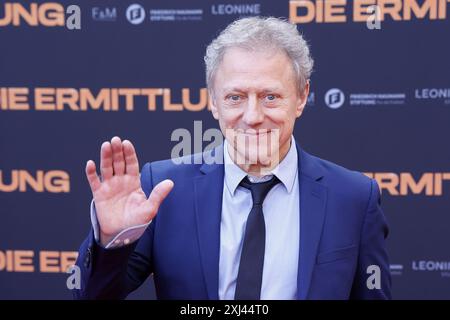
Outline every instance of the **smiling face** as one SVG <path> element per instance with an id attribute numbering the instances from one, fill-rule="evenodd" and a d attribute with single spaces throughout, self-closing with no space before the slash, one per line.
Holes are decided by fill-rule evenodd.
<path id="1" fill-rule="evenodd" d="M 215 74 L 210 96 L 210 104 L 214 118 L 218 120 L 222 132 L 228 142 L 230 155 L 235 163 L 247 172 L 256 175 L 261 175 L 275 167 L 285 156 L 288 152 L 295 121 L 302 114 L 309 91 L 309 83 L 300 94 L 291 60 L 284 52 L 277 50 L 260 51 L 256 50 L 248 50 L 236 47 L 227 49 Z"/>

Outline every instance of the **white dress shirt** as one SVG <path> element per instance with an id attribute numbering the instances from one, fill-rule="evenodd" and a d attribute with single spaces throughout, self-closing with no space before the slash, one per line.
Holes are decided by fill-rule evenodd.
<path id="1" fill-rule="evenodd" d="M 299 194 L 298 171 L 298 159 L 295 141 L 292 136 L 290 149 L 285 157 L 270 174 L 260 178 L 249 176 L 250 182 L 262 182 L 270 179 L 273 173 L 281 182 L 272 188 L 263 202 L 263 211 L 266 228 L 266 240 L 261 295 L 261 299 L 296 299 L 299 250 Z M 238 185 L 247 174 L 231 160 L 228 151 L 228 143 L 224 142 L 224 181 L 220 235 L 219 288 L 219 299 L 234 299 L 237 278 L 247 218 L 252 208 L 252 201 L 251 192 Z"/>

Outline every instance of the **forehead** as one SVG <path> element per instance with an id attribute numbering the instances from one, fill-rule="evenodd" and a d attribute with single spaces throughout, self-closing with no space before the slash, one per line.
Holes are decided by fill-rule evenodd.
<path id="1" fill-rule="evenodd" d="M 278 49 L 254 50 L 249 50 L 241 48 L 230 48 L 225 51 L 221 62 L 217 70 L 215 82 L 216 89 L 222 90 L 226 90 L 237 87 L 248 88 L 254 88 L 277 87 L 282 88 L 294 83 L 295 78 L 291 61 L 286 53 Z"/>

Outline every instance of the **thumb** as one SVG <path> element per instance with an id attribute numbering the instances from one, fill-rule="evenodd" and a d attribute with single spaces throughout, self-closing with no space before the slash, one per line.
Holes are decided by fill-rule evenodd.
<path id="1" fill-rule="evenodd" d="M 148 202 L 150 209 L 150 215 L 152 219 L 156 214 L 160 206 L 163 201 L 167 196 L 174 186 L 174 182 L 172 180 L 166 179 L 157 184 L 153 189 L 149 197 L 146 201 Z"/>

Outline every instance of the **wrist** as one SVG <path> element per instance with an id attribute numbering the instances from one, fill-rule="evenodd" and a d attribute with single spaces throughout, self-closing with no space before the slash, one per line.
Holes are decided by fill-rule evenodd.
<path id="1" fill-rule="evenodd" d="M 113 240 L 114 236 L 110 235 L 108 235 L 100 231 L 100 244 L 104 247 L 105 247 Z"/>

